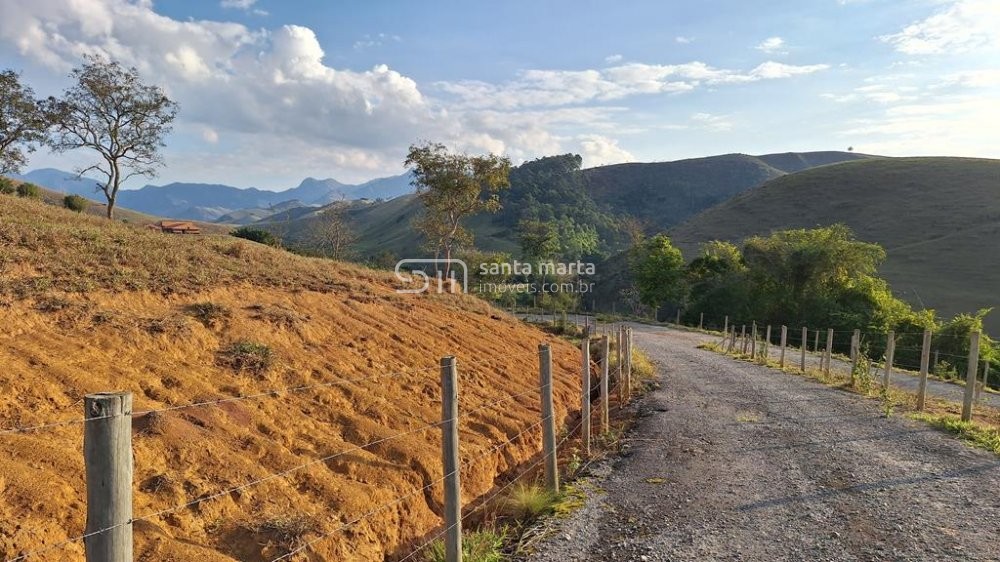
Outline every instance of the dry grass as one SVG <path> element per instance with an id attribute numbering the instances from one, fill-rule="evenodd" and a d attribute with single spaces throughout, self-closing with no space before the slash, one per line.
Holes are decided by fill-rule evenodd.
<path id="1" fill-rule="evenodd" d="M 260 395 L 254 399 L 136 417 L 134 421 L 135 513 L 139 517 L 346 451 L 338 457 L 180 511 L 136 524 L 136 560 L 194 560 L 209 562 L 263 560 L 286 544 L 277 525 L 234 526 L 249 514 L 316 514 L 318 525 L 301 531 L 309 539 L 331 532 L 310 554 L 317 560 L 380 560 L 439 525 L 440 484 L 357 524 L 347 534 L 334 532 L 339 525 L 440 479 L 440 433 L 431 424 L 440 419 L 439 357 L 455 354 L 460 363 L 461 408 L 478 413 L 462 420 L 460 436 L 463 452 L 487 450 L 538 421 L 534 402 L 510 401 L 501 409 L 483 408 L 506 396 L 537 390 L 537 345 L 552 343 L 557 421 L 562 425 L 571 419 L 579 399 L 579 352 L 574 347 L 495 311 L 473 297 L 398 295 L 385 275 L 358 267 L 296 256 L 227 237 L 171 237 L 0 195 L 0 386 L 0 429 L 82 418 L 82 399 L 88 393 L 112 390 L 132 391 L 136 412 L 221 398 Z M 80 425 L 68 425 L 0 438 L 0 520 L 19 523 L 0 527 L 0 560 L 80 534 L 86 522 Z M 467 499 L 493 490 L 495 479 L 538 453 L 541 437 L 530 433 L 503 453 L 472 459 L 462 482 Z M 218 362 L 218 351 L 241 340 L 266 346 L 276 358 L 265 376 L 234 376 L 231 364 Z M 82 545 L 76 543 L 32 559 L 43 562 L 82 559 Z M 376 446 L 350 451 L 358 445 L 409 432 Z M 268 390 L 307 386 L 310 390 L 265 395 Z"/>

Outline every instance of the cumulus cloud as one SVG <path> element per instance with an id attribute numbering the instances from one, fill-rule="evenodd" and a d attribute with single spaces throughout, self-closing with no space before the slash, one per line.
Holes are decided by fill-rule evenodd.
<path id="1" fill-rule="evenodd" d="M 623 55 L 619 54 L 611 54 L 613 55 L 606 56 L 604 60 L 605 62 L 610 64 L 617 63 L 623 60 Z"/>
<path id="2" fill-rule="evenodd" d="M 181 107 L 178 124 L 204 153 L 190 147 L 168 145 L 168 166 L 202 175 L 219 175 L 226 171 L 238 176 L 272 177 L 280 169 L 294 175 L 335 173 L 350 181 L 398 171 L 408 143 L 421 139 L 436 139 L 462 150 L 504 152 L 516 160 L 579 149 L 596 162 L 623 161 L 632 157 L 613 137 L 624 133 L 616 118 L 628 109 L 615 102 L 631 96 L 684 93 L 699 88 L 784 78 L 817 72 L 828 67 L 822 64 L 795 66 L 770 61 L 748 70 L 717 68 L 699 61 L 673 65 L 623 63 L 615 57 L 605 68 L 578 70 L 531 69 L 504 83 L 457 81 L 421 87 L 413 79 L 382 63 L 363 70 L 334 68 L 310 27 L 290 25 L 258 30 L 233 22 L 173 19 L 156 13 L 150 0 L 5 0 L 0 24 L 0 52 L 11 50 L 58 75 L 64 75 L 87 54 L 100 54 L 137 67 L 146 80 L 162 85 Z M 234 9 L 256 9 L 255 1 L 225 0 Z M 396 37 L 378 34 L 362 40 L 397 41 Z"/>
<path id="3" fill-rule="evenodd" d="M 766 39 L 761 42 L 755 47 L 756 49 L 770 54 L 775 53 L 780 53 L 785 44 L 784 40 L 780 37 L 774 36 Z"/>
<path id="4" fill-rule="evenodd" d="M 985 48 L 1000 48 L 1000 4 L 994 0 L 961 0 L 951 2 L 934 14 L 922 20 L 912 23 L 897 33 L 881 36 L 881 40 L 891 45 L 899 52 L 911 55 L 953 54 L 963 53 Z"/>
<path id="5" fill-rule="evenodd" d="M 592 134 L 588 135 L 582 135 L 577 138 L 580 147 L 579 152 L 583 160 L 583 167 L 592 167 L 634 161 L 634 156 L 629 152 L 619 147 L 616 140 L 601 135 Z"/>

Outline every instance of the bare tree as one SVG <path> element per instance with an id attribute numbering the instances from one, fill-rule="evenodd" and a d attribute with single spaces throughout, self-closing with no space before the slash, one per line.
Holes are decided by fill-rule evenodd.
<path id="1" fill-rule="evenodd" d="M 349 258 L 353 251 L 352 245 L 358 240 L 347 218 L 346 213 L 346 205 L 342 203 L 335 203 L 322 210 L 320 214 L 310 222 L 306 236 L 306 241 L 310 248 L 315 250 L 324 256 L 337 260 L 344 260 Z"/>
<path id="2" fill-rule="evenodd" d="M 49 117 L 42 104 L 35 99 L 33 90 L 20 82 L 19 75 L 11 70 L 0 71 L 0 174 L 18 173 L 27 161 L 27 153 L 33 152 L 39 144 L 44 141 L 50 124 Z"/>
<path id="3" fill-rule="evenodd" d="M 163 165 L 160 149 L 177 113 L 177 104 L 169 99 L 158 86 L 144 84 L 135 68 L 126 68 L 114 61 L 109 61 L 97 56 L 88 56 L 83 64 L 70 73 L 75 83 L 64 94 L 63 98 L 52 104 L 54 131 L 50 144 L 55 151 L 65 151 L 86 147 L 98 152 L 102 161 L 76 171 L 80 176 L 91 171 L 99 172 L 106 180 L 97 187 L 107 198 L 107 218 L 113 218 L 115 202 L 122 183 L 133 176 L 155 177 L 156 169 Z"/>

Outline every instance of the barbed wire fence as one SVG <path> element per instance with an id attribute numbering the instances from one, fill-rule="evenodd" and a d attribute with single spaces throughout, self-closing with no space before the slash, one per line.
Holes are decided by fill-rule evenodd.
<path id="1" fill-rule="evenodd" d="M 825 375 L 846 371 L 853 385 L 857 376 L 864 375 L 871 379 L 880 378 L 879 385 L 885 393 L 891 388 L 893 374 L 903 370 L 917 373 L 916 410 L 925 408 L 929 375 L 938 373 L 942 367 L 954 367 L 964 364 L 965 372 L 961 421 L 971 420 L 975 402 L 980 401 L 990 381 L 990 363 L 981 352 L 981 333 L 973 331 L 967 336 L 949 333 L 934 334 L 930 329 L 922 332 L 911 331 L 865 332 L 859 329 L 851 330 L 817 329 L 802 326 L 801 331 L 782 325 L 773 330 L 771 325 L 760 325 L 753 321 L 750 325 L 730 323 L 728 315 L 723 322 L 725 327 L 717 346 L 724 352 L 763 361 L 773 360 L 776 355 L 779 367 L 793 366 L 797 361 L 800 372 L 805 372 L 814 365 Z M 942 344 L 969 349 L 967 355 L 943 352 L 937 346 Z M 868 372 L 858 368 L 862 357 L 867 358 Z M 838 352 L 847 349 L 847 354 L 838 357 Z M 904 359 L 896 358 L 901 352 Z"/>
<path id="2" fill-rule="evenodd" d="M 613 377 L 621 405 L 631 397 L 631 329 L 621 324 L 600 325 L 579 316 L 574 320 L 583 325 L 579 421 L 557 442 L 556 436 L 551 347 L 545 343 L 536 351 L 504 356 L 505 360 L 537 356 L 539 368 L 538 385 L 522 392 L 511 392 L 466 411 L 460 409 L 458 362 L 453 356 L 442 358 L 440 366 L 334 380 L 171 405 L 160 408 L 132 411 L 132 393 L 99 393 L 85 396 L 83 417 L 0 428 L 0 438 L 77 425 L 82 426 L 86 490 L 87 525 L 82 533 L 50 544 L 5 555 L 4 562 L 31 560 L 63 551 L 70 545 L 82 542 L 88 562 L 133 562 L 133 528 L 136 523 L 155 520 L 326 464 L 330 461 L 396 440 L 434 430 L 442 430 L 442 474 L 419 487 L 345 521 L 342 514 L 333 514 L 328 528 L 270 561 L 290 560 L 330 538 L 411 499 L 424 496 L 440 485 L 445 493 L 443 527 L 401 560 L 411 560 L 443 536 L 446 561 L 458 560 L 462 545 L 462 522 L 485 509 L 514 484 L 536 474 L 541 466 L 545 488 L 555 493 L 559 490 L 558 452 L 569 439 L 579 439 L 582 451 L 590 452 L 592 410 L 598 405 L 603 430 L 608 431 L 607 411 L 611 396 L 609 383 Z M 138 418 L 168 414 L 196 408 L 210 408 L 237 402 L 276 399 L 298 396 L 322 406 L 323 402 L 306 393 L 336 386 L 355 386 L 381 378 L 424 373 L 437 370 L 441 372 L 442 418 L 437 421 L 419 420 L 416 427 L 343 448 L 284 469 L 248 479 L 164 508 L 134 515 L 132 506 L 133 488 L 132 423 Z M 460 420 L 470 420 L 475 416 L 502 408 L 513 402 L 535 401 L 540 419 L 506 437 L 461 458 L 458 439 Z M 529 463 L 470 506 L 461 506 L 461 473 L 489 457 L 504 454 L 514 446 L 541 449 Z M 590 347 L 597 340 L 601 363 L 596 386 L 590 381 Z M 462 368 L 497 363 L 493 358 L 462 362 Z M 618 354 L 615 371 L 610 371 L 612 337 Z M 35 536 L 44 531 L 18 528 L 19 535 Z M 599 400 L 591 400 L 596 390 Z M 64 551 L 58 559 L 66 560 Z"/>

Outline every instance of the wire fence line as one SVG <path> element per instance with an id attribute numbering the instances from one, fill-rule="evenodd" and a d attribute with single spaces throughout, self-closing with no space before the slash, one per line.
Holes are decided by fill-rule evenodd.
<path id="1" fill-rule="evenodd" d="M 260 476 L 172 506 L 132 517 L 130 506 L 127 514 L 116 522 L 37 549 L 22 551 L 5 562 L 28 560 L 82 541 L 89 550 L 90 540 L 127 529 L 130 538 L 132 524 L 166 516 L 279 479 L 352 453 L 363 451 L 394 440 L 440 428 L 452 420 L 457 428 L 460 419 L 468 419 L 484 412 L 497 409 L 513 401 L 519 401 L 533 395 L 545 399 L 544 373 L 541 395 L 537 386 L 523 392 L 510 393 L 467 411 L 462 411 L 454 418 L 448 418 L 351 446 L 266 475 Z M 191 408 L 209 407 L 238 401 L 261 399 L 288 394 L 296 394 L 332 386 L 365 383 L 388 376 L 426 372 L 439 367 L 412 370 L 275 389 L 251 394 L 199 401 L 155 409 L 100 415 L 31 426 L 24 426 L 0 430 L 0 435 L 33 431 L 44 428 L 83 423 L 87 428 L 100 421 L 113 424 L 125 419 L 130 429 L 132 418 L 154 414 L 175 412 Z M 542 419 L 525 427 L 502 442 L 476 452 L 473 457 L 464 459 L 455 470 L 420 488 L 373 509 L 300 546 L 275 560 L 283 560 L 308 548 L 324 538 L 432 488 L 463 469 L 474 466 L 476 462 L 512 446 L 533 432 L 543 429 L 543 425 L 552 422 L 553 414 L 546 418 L 544 404 L 540 410 L 530 409 L 529 413 L 542 414 Z M 537 352 L 509 354 L 503 357 L 508 361 L 513 357 L 539 356 L 540 374 L 545 372 L 541 358 L 546 358 L 551 378 L 551 357 L 546 344 Z M 462 363 L 464 367 L 498 362 L 489 358 Z M 18 529 L 26 535 L 43 533 L 43 529 Z M 581 415 L 581 422 L 558 443 L 563 444 L 584 422 Z M 131 505 L 131 468 L 129 468 L 128 497 Z M 544 455 L 529 468 L 535 467 L 546 459 Z M 619 364 L 617 379 L 620 383 L 622 370 Z M 550 401 L 552 381 L 547 382 Z M 587 397 L 588 412 L 593 406 Z M 318 399 L 305 397 L 321 405 Z M 88 521 L 92 506 L 88 505 Z M 514 482 L 524 474 L 516 476 Z M 610 361 L 607 356 L 601 360 Z"/>

